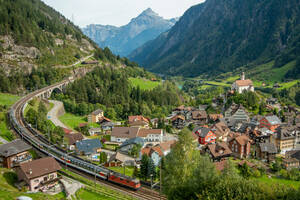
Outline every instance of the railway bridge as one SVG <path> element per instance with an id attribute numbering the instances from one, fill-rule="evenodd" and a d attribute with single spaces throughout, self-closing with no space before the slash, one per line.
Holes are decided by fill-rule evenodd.
<path id="1" fill-rule="evenodd" d="M 69 78 L 59 84 L 52 86 L 54 87 L 50 87 L 47 89 L 45 89 L 41 92 L 36 95 L 36 97 L 42 99 L 46 99 L 50 98 L 53 91 L 58 91 L 56 92 L 60 93 L 64 92 L 64 90 L 68 84 L 74 81 L 75 79 L 72 77 L 67 77 Z"/>

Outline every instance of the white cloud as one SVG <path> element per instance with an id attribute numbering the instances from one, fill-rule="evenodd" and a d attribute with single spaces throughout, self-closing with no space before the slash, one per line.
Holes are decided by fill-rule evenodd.
<path id="1" fill-rule="evenodd" d="M 43 0 L 44 2 L 60 12 L 65 16 L 70 19 L 74 16 L 74 23 L 82 27 L 92 23 L 97 24 L 106 24 L 120 26 L 128 23 L 131 19 L 135 17 L 139 14 L 144 10 L 150 7 L 161 16 L 165 18 L 169 18 L 178 17 L 182 15 L 188 8 L 196 4 L 203 2 L 205 0 Z"/>

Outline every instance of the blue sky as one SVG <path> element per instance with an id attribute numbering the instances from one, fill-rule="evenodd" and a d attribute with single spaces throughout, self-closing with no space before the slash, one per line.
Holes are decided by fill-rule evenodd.
<path id="1" fill-rule="evenodd" d="M 42 0 L 48 5 L 49 5 L 60 12 L 69 19 L 72 19 L 73 14 L 74 23 L 82 27 L 94 23 L 94 24 L 113 25 L 119 26 L 127 24 L 130 20 L 135 17 L 139 14 L 144 10 L 150 7 L 157 13 L 167 19 L 181 16 L 188 8 L 192 6 L 200 3 L 205 0 Z"/>

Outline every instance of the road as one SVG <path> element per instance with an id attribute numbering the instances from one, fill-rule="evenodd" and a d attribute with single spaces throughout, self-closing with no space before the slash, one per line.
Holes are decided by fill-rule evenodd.
<path id="1" fill-rule="evenodd" d="M 60 116 L 58 116 L 59 108 L 60 110 L 63 106 L 63 103 L 59 101 L 54 100 L 50 100 L 48 101 L 54 104 L 54 105 L 52 109 L 47 113 L 47 118 L 53 122 L 55 126 L 59 126 L 63 128 L 69 129 L 66 125 L 61 122 L 58 117 Z"/>
<path id="2" fill-rule="evenodd" d="M 75 66 L 80 63 L 92 57 L 94 54 L 90 54 L 92 55 L 87 56 L 83 58 L 82 58 L 74 63 L 70 65 L 64 66 L 55 66 L 58 68 L 69 68 Z"/>

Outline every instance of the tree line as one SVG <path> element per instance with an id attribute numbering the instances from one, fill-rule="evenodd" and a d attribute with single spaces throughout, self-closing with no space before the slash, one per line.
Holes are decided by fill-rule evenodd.
<path id="1" fill-rule="evenodd" d="M 98 67 L 84 77 L 71 84 L 69 84 L 64 94 L 53 94 L 54 98 L 63 101 L 66 111 L 79 115 L 84 115 L 88 114 L 94 110 L 99 108 L 105 111 L 106 117 L 113 119 L 126 119 L 130 115 L 134 115 L 141 114 L 150 117 L 168 115 L 172 108 L 180 103 L 179 92 L 175 85 L 170 82 L 166 82 L 162 85 L 157 87 L 152 90 L 142 90 L 138 87 L 133 87 L 129 81 L 133 69 L 130 67 L 123 69 L 119 69 L 111 67 Z"/>

